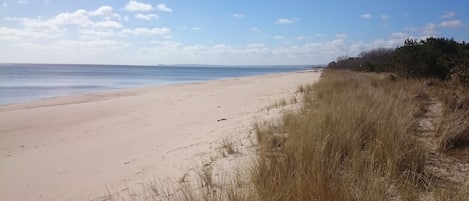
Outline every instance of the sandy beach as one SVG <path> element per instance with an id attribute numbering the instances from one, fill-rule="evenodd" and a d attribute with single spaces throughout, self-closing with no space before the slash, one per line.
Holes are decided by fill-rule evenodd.
<path id="1" fill-rule="evenodd" d="M 138 186 L 141 182 L 157 178 L 176 178 L 188 171 L 204 156 L 213 152 L 221 140 L 230 137 L 234 138 L 248 135 L 252 130 L 252 125 L 257 121 L 270 118 L 271 113 L 265 112 L 265 108 L 282 99 L 289 100 L 299 85 L 310 84 L 319 79 L 320 72 L 297 72 L 218 80 L 199 83 L 173 85 L 72 96 L 4 106 L 0 106 L 0 200 L 11 201 L 21 200 L 26 201 L 56 201 L 89 200 L 104 193 L 108 189 L 119 189 L 126 186 Z"/>

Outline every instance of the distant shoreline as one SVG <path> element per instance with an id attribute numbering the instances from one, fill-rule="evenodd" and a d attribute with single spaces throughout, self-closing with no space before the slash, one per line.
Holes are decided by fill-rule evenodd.
<path id="1" fill-rule="evenodd" d="M 3 65 L 62 65 L 85 66 L 123 66 L 146 67 L 217 67 L 238 68 L 236 67 L 242 68 L 246 68 L 246 67 L 250 68 L 254 67 L 255 68 L 275 68 L 277 67 L 282 68 L 286 67 L 307 68 L 323 68 L 327 67 L 327 64 L 302 64 L 280 65 L 275 65 L 277 64 L 269 65 L 258 65 L 254 64 L 252 65 L 248 64 L 244 65 L 230 65 L 202 64 L 161 64 L 147 65 L 125 64 L 99 64 L 85 63 L 81 64 L 75 63 L 16 63 L 0 62 L 0 67 Z"/>
<path id="2" fill-rule="evenodd" d="M 248 66 L 226 67 L 195 67 L 173 66 L 160 66 L 156 67 L 142 66 L 109 65 L 103 66 L 90 65 L 46 64 L 0 64 L 0 101 L 0 105 L 7 105 L 26 102 L 67 96 L 125 89 L 129 89 L 153 86 L 161 86 L 182 83 L 189 83 L 222 79 L 233 77 L 238 77 L 300 71 L 311 69 L 303 67 L 258 67 Z"/>
<path id="3" fill-rule="evenodd" d="M 132 88 L 116 89 L 112 89 L 79 94 L 75 94 L 63 96 L 52 97 L 22 102 L 7 104 L 0 104 L 0 111 L 6 111 L 20 109 L 27 109 L 43 107 L 47 107 L 57 105 L 63 105 L 76 104 L 109 99 L 109 97 L 117 97 L 134 96 L 147 91 L 150 90 L 169 87 L 179 87 L 202 84 L 208 84 L 214 82 L 222 82 L 234 80 L 255 78 L 259 77 L 272 76 L 280 76 L 285 74 L 308 73 L 316 73 L 321 72 L 316 70 L 303 70 L 299 71 L 289 72 L 276 73 L 261 75 L 257 75 L 237 77 L 222 78 L 218 79 L 181 83 L 172 83 L 168 84 L 147 86 L 143 86 Z"/>

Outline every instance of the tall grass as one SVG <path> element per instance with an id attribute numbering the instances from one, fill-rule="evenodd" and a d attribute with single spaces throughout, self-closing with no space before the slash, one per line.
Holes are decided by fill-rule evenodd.
<path id="1" fill-rule="evenodd" d="M 438 133 L 440 137 L 439 148 L 442 151 L 447 151 L 456 148 L 469 145 L 469 89 L 449 83 L 447 83 L 442 86 L 439 86 L 437 96 L 442 100 L 444 109 L 442 121 L 440 123 L 438 129 Z"/>
<path id="2" fill-rule="evenodd" d="M 448 185 L 437 190 L 436 190 L 434 194 L 435 200 L 454 201 L 465 201 L 469 200 L 469 187 L 466 183 L 465 185 L 460 185 L 450 184 Z"/>
<path id="3" fill-rule="evenodd" d="M 257 127 L 257 134 L 261 147 L 252 176 L 259 200 L 386 200 L 396 197 L 412 200 L 417 194 L 418 189 L 426 182 L 423 170 L 426 158 L 426 152 L 416 139 L 414 132 L 419 105 L 415 95 L 421 85 L 413 83 L 411 86 L 406 80 L 397 82 L 382 76 L 344 72 L 326 72 L 325 78 L 310 87 L 301 87 L 300 91 L 304 91 L 304 104 L 301 110 L 284 116 L 283 121 L 276 125 Z"/>

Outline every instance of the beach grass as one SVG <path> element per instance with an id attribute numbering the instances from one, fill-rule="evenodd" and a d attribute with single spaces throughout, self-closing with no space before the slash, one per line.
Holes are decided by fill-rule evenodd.
<path id="1" fill-rule="evenodd" d="M 302 110 L 285 114 L 283 119 L 278 125 L 258 126 L 257 135 L 261 146 L 252 177 L 259 200 L 387 200 L 395 196 L 411 198 L 425 185 L 425 176 L 423 170 L 427 153 L 416 139 L 413 128 L 416 123 L 416 114 L 418 110 L 418 102 L 415 98 L 415 91 L 419 90 L 419 84 L 411 81 L 396 82 L 383 76 L 342 71 L 343 72 L 327 72 L 322 80 L 313 85 L 300 87 L 298 91 L 304 93 Z"/>
<path id="2" fill-rule="evenodd" d="M 443 107 L 443 117 L 438 127 L 438 134 L 440 138 L 439 145 L 439 149 L 442 151 L 448 151 L 455 148 L 462 147 L 469 145 L 469 92 L 467 89 L 451 83 L 439 83 L 435 90 L 436 95 L 438 99 L 442 101 Z"/>

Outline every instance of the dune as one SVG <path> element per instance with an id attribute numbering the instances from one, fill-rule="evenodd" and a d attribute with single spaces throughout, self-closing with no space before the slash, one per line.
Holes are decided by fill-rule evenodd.
<path id="1" fill-rule="evenodd" d="M 121 189 L 127 186 L 138 186 L 144 181 L 156 178 L 174 178 L 179 177 L 191 169 L 200 157 L 213 152 L 219 141 L 228 136 L 246 136 L 252 131 L 252 124 L 261 119 L 269 118 L 269 113 L 261 111 L 281 99 L 290 99 L 299 85 L 309 84 L 319 79 L 320 72 L 305 71 L 300 72 L 225 79 L 198 83 L 182 84 L 98 93 L 56 98 L 12 105 L 0 106 L 0 200 L 50 201 L 88 200 L 103 193 L 108 189 Z"/>

